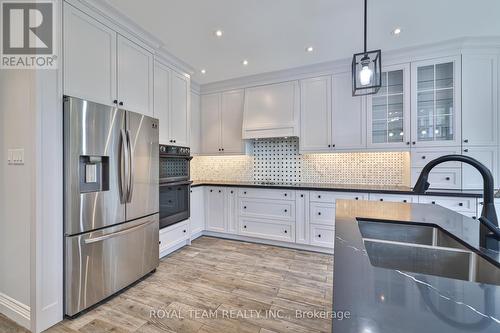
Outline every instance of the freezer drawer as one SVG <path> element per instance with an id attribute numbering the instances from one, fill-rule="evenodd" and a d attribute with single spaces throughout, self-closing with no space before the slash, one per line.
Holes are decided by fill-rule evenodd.
<path id="1" fill-rule="evenodd" d="M 126 287 L 156 268 L 159 263 L 159 215 L 150 216 L 101 230 L 65 238 L 66 253 L 65 264 L 65 314 L 72 316 Z"/>

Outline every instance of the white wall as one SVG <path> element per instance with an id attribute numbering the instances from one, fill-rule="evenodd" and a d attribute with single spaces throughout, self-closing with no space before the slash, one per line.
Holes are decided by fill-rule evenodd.
<path id="1" fill-rule="evenodd" d="M 35 185 L 35 110 L 33 106 L 35 81 L 33 71 L 9 70 L 0 70 L 0 201 L 0 311 L 24 326 L 29 327 L 30 283 L 30 225 L 34 219 Z M 25 164 L 17 166 L 7 165 L 7 148 L 25 148 Z"/>

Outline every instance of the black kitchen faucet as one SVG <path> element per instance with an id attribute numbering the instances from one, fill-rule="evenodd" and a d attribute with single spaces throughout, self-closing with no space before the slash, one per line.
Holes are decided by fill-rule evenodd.
<path id="1" fill-rule="evenodd" d="M 445 162 L 454 161 L 462 162 L 471 165 L 479 171 L 483 179 L 483 207 L 479 221 L 481 222 L 480 233 L 480 246 L 489 249 L 499 251 L 500 233 L 500 229 L 494 203 L 494 184 L 493 177 L 490 170 L 477 160 L 468 156 L 458 155 L 445 155 L 429 162 L 423 169 L 414 187 L 413 192 L 417 194 L 424 194 L 429 187 L 428 177 L 431 170 L 438 165 Z"/>

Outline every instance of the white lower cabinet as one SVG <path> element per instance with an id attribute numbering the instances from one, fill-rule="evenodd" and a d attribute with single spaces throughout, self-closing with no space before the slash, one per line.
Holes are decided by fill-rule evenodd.
<path id="1" fill-rule="evenodd" d="M 168 254 L 185 245 L 189 242 L 191 233 L 189 220 L 186 220 L 160 230 L 159 238 L 159 242 L 160 258 Z"/>
<path id="2" fill-rule="evenodd" d="M 226 191 L 226 217 L 225 215 L 226 221 L 226 228 L 227 232 L 233 234 L 237 234 L 238 232 L 239 219 L 238 218 L 238 192 L 237 188 L 227 188 Z"/>
<path id="3" fill-rule="evenodd" d="M 310 245 L 318 246 L 322 247 L 333 248 L 334 246 L 335 230 L 333 226 L 320 225 L 316 224 L 310 224 Z"/>
<path id="4" fill-rule="evenodd" d="M 190 205 L 190 210 L 191 232 L 191 236 L 196 235 L 202 232 L 205 228 L 205 212 L 204 191 L 204 187 L 197 187 L 191 188 Z"/>
<path id="5" fill-rule="evenodd" d="M 462 214 L 470 217 L 477 216 L 477 198 L 456 197 L 434 196 L 419 196 L 419 203 L 431 204 L 435 204 Z"/>
<path id="6" fill-rule="evenodd" d="M 335 216 L 335 204 L 329 203 L 324 203 L 310 202 L 310 215 L 309 220 L 311 224 L 319 224 L 329 226 L 334 226 Z"/>
<path id="7" fill-rule="evenodd" d="M 296 194 L 295 204 L 296 210 L 296 243 L 301 244 L 309 244 L 309 204 L 310 206 L 309 197 L 310 199 L 309 191 L 297 191 Z"/>
<path id="8" fill-rule="evenodd" d="M 239 200 L 239 216 L 269 219 L 276 219 L 290 221 L 295 221 L 295 202 L 293 201 L 278 200 L 262 199 L 244 198 Z"/>
<path id="9" fill-rule="evenodd" d="M 225 194 L 226 188 L 222 187 L 206 187 L 205 192 L 205 227 L 207 231 L 223 232 L 227 231 L 226 227 L 225 214 L 226 205 Z"/>
<path id="10" fill-rule="evenodd" d="M 295 229 L 293 223 L 286 223 L 281 221 L 277 221 L 260 218 L 240 217 L 240 235 L 281 241 L 290 242 L 295 242 Z"/>
<path id="11" fill-rule="evenodd" d="M 414 202 L 417 203 L 418 201 L 418 197 L 416 196 L 407 195 L 387 194 L 370 193 L 369 196 L 369 200 L 373 201 L 377 201 L 384 202 L 382 201 L 393 202 L 410 203 Z"/>

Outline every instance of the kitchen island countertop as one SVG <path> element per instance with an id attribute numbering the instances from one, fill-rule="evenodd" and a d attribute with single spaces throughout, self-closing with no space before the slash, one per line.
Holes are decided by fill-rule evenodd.
<path id="1" fill-rule="evenodd" d="M 359 227 L 359 221 L 378 222 L 396 222 L 405 225 L 423 224 L 437 227 L 461 242 L 469 250 L 481 255 L 500 270 L 500 257 L 498 252 L 484 249 L 479 246 L 479 223 L 475 220 L 435 205 L 339 200 L 336 205 L 336 216 L 334 262 L 334 311 L 349 311 L 350 319 L 333 320 L 333 332 L 358 333 L 463 332 L 500 332 L 500 286 L 448 278 L 431 274 L 415 273 L 379 265 L 372 264 L 373 254 L 367 246 Z M 436 259 L 430 256 L 422 258 L 425 263 Z M 453 265 L 446 268 L 454 269 Z"/>

